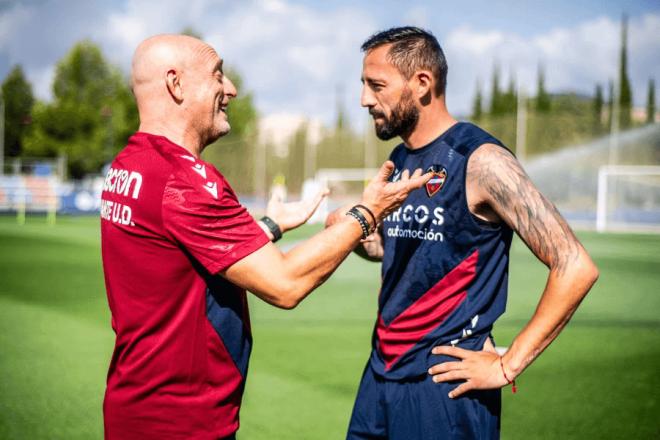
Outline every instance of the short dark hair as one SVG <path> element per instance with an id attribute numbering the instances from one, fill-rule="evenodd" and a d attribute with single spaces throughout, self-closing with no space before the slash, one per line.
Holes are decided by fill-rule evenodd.
<path id="1" fill-rule="evenodd" d="M 361 50 L 366 53 L 377 47 L 387 44 L 392 44 L 387 56 L 389 61 L 396 67 L 406 79 L 410 79 L 415 72 L 420 69 L 431 70 L 436 82 L 435 91 L 437 96 L 445 93 L 448 68 L 445 56 L 435 36 L 430 32 L 417 27 L 407 26 L 393 28 L 376 33 L 367 39 L 361 46 Z"/>

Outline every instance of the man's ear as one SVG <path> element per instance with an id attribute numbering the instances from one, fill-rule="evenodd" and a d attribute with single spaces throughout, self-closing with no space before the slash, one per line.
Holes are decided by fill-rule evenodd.
<path id="1" fill-rule="evenodd" d="M 180 104 L 183 100 L 183 90 L 181 82 L 181 78 L 180 73 L 173 69 L 169 69 L 166 74 L 166 84 L 168 91 L 177 104 Z"/>
<path id="2" fill-rule="evenodd" d="M 415 91 L 417 97 L 423 105 L 430 103 L 430 100 L 433 93 L 434 83 L 433 78 L 431 72 L 424 70 L 415 72 L 415 86 L 413 90 Z"/>

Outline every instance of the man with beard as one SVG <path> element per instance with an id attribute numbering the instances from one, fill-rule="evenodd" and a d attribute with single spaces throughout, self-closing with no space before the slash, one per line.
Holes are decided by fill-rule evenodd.
<path id="1" fill-rule="evenodd" d="M 447 62 L 433 34 L 411 26 L 379 32 L 364 42 L 363 85 L 361 104 L 373 115 L 377 137 L 386 140 L 399 135 L 403 142 L 394 149 L 390 157 L 396 167 L 392 182 L 419 167 L 434 174 L 425 187 L 411 192 L 402 207 L 390 214 L 356 252 L 369 260 L 382 261 L 382 285 L 379 296 L 379 311 L 373 337 L 373 348 L 360 385 L 348 431 L 348 439 L 392 439 L 499 438 L 501 387 L 513 382 L 562 330 L 596 279 L 599 271 L 554 206 L 535 188 L 514 156 L 494 137 L 470 123 L 456 121 L 447 110 L 445 103 Z M 494 322 L 505 311 L 510 243 L 514 231 L 549 269 L 547 284 L 534 315 L 501 357 L 496 351 L 490 335 Z M 330 226 L 340 219 L 344 209 L 332 213 L 327 222 Z"/>
<path id="2" fill-rule="evenodd" d="M 317 205 L 275 203 L 269 210 L 273 217 L 254 222 L 218 169 L 200 159 L 202 149 L 230 130 L 226 109 L 237 91 L 222 71 L 222 61 L 214 49 L 196 38 L 179 35 L 161 35 L 144 40 L 135 51 L 132 67 L 132 84 L 140 116 L 140 128 L 114 160 L 105 181 L 102 196 L 101 228 L 104 274 L 116 343 L 110 366 L 104 403 L 105 438 L 110 439 L 207 439 L 234 438 L 251 348 L 251 338 L 245 290 L 249 290 L 263 300 L 281 308 L 292 308 L 323 282 L 382 217 L 401 204 L 411 190 L 422 186 L 429 179 L 419 171 L 397 183 L 387 182 L 394 165 L 388 161 L 365 189 L 361 203 L 335 225 L 285 253 L 270 243 L 287 231 L 305 222 Z"/>

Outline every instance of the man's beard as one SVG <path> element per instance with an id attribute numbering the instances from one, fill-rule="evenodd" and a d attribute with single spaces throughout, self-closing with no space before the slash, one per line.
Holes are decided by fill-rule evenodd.
<path id="1" fill-rule="evenodd" d="M 370 114 L 375 117 L 382 117 L 384 121 L 381 125 L 375 124 L 375 128 L 377 137 L 382 140 L 388 140 L 396 136 L 408 136 L 415 128 L 419 119 L 419 112 L 412 99 L 412 94 L 411 90 L 407 88 L 403 93 L 400 100 L 396 106 L 392 109 L 392 113 L 389 119 L 382 112 L 370 111 Z"/>

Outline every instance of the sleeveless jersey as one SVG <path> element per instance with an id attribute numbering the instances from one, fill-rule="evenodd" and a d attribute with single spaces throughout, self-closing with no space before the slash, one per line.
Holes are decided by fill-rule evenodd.
<path id="1" fill-rule="evenodd" d="M 492 224 L 478 219 L 469 210 L 466 197 L 466 170 L 469 157 L 478 147 L 486 143 L 503 146 L 499 140 L 471 123 L 458 122 L 429 144 L 413 151 L 401 144 L 394 149 L 390 157 L 397 169 L 389 180 L 396 181 L 404 169 L 412 172 L 417 168 L 434 172 L 434 176 L 425 186 L 410 193 L 403 205 L 383 220 L 381 232 L 384 249 L 378 319 L 375 326 L 370 364 L 376 374 L 389 379 L 398 380 L 426 375 L 429 367 L 439 362 L 439 357 L 431 354 L 433 346 L 451 344 L 473 350 L 481 348 L 495 321 L 505 310 L 507 294 L 509 251 L 513 231 L 505 224 Z"/>

